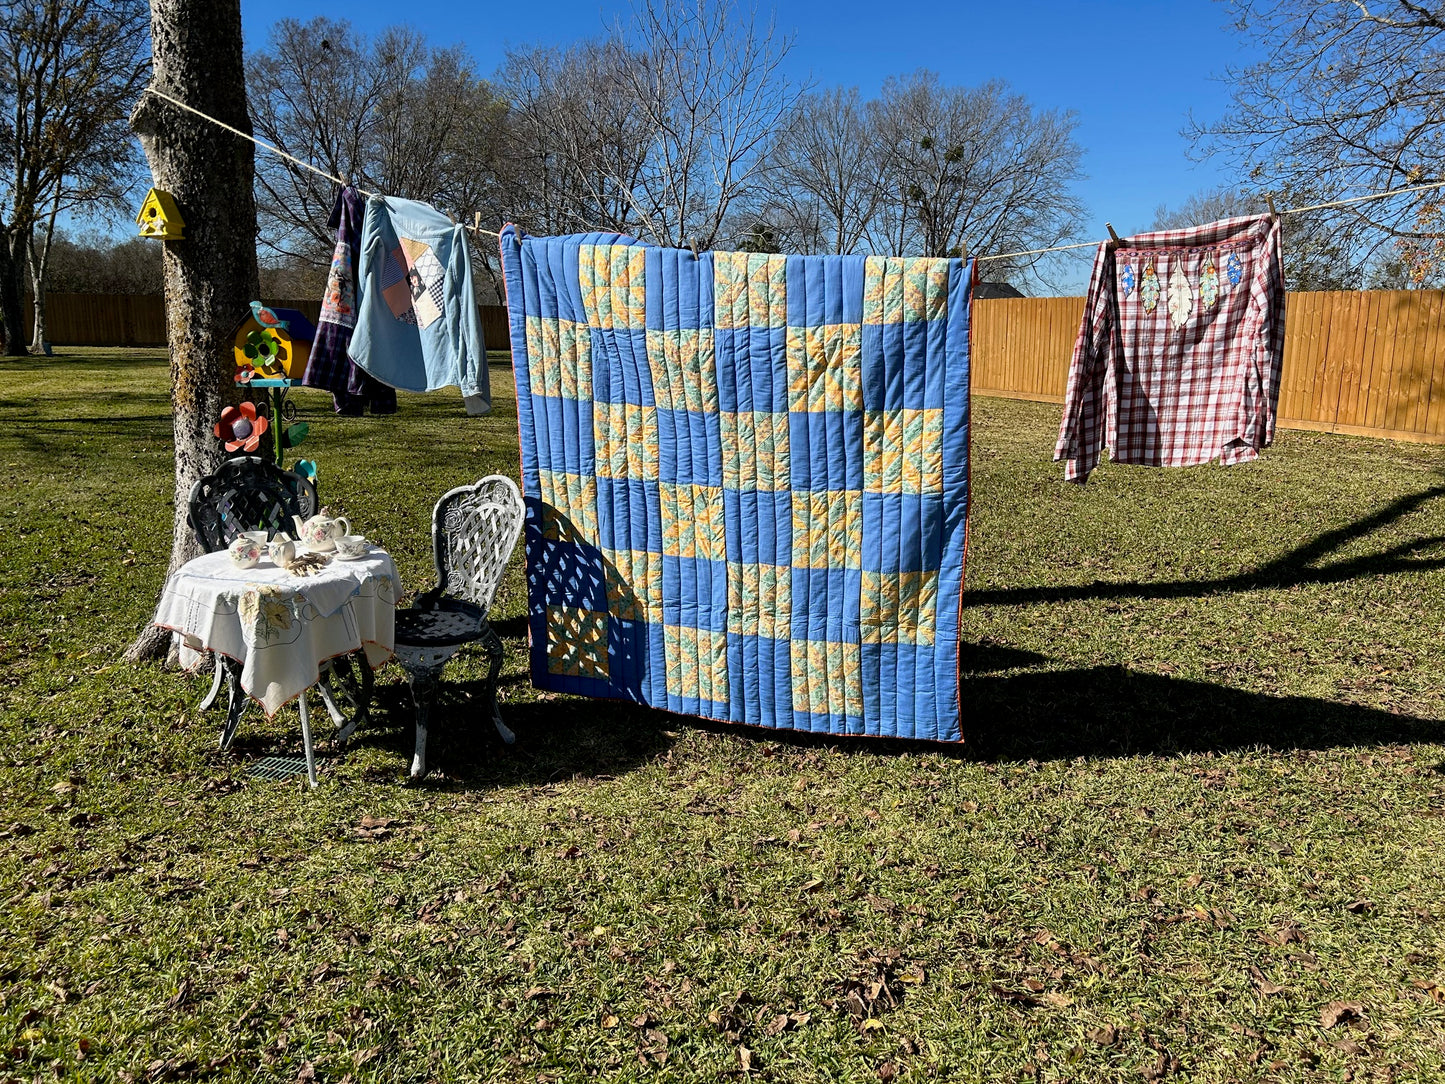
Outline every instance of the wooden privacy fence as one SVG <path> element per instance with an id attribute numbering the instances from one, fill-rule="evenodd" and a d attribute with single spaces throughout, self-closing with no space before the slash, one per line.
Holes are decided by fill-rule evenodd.
<path id="1" fill-rule="evenodd" d="M 1317 292 L 1290 293 L 1287 300 L 1286 336 L 1279 406 L 1279 424 L 1284 427 L 1375 436 L 1445 444 L 1445 291 Z M 1084 297 L 979 300 L 974 306 L 973 389 L 976 394 L 1063 403 L 1069 365 L 1083 310 Z"/>
<path id="2" fill-rule="evenodd" d="M 50 293 L 46 295 L 47 338 L 54 345 L 138 346 L 165 346 L 167 341 L 164 299 L 161 295 L 91 294 Z M 480 305 L 479 309 L 484 339 L 491 350 L 509 350 L 507 314 L 506 306 Z M 318 299 L 267 299 L 268 306 L 298 309 L 314 322 L 319 317 L 320 303 Z M 33 299 L 27 295 L 24 300 L 24 334 L 28 343 L 33 325 Z"/>
<path id="3" fill-rule="evenodd" d="M 1279 410 L 1281 426 L 1445 444 L 1445 291 L 1293 292 L 1287 299 L 1286 341 Z M 974 307 L 973 391 L 978 394 L 1061 403 L 1084 298 L 980 299 Z M 48 294 L 47 323 L 50 341 L 57 345 L 165 345 L 166 335 L 163 298 L 150 295 Z M 507 311 L 503 305 L 479 305 L 484 337 L 490 350 L 509 350 Z M 317 299 L 267 301 L 272 305 L 299 309 L 315 320 L 320 311 Z M 30 299 L 26 298 L 26 334 L 31 326 Z"/>

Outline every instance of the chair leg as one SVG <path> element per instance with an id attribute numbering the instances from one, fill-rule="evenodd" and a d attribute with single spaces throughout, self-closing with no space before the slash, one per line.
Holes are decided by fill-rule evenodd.
<path id="1" fill-rule="evenodd" d="M 318 680 L 317 688 L 334 725 L 338 728 L 344 727 L 347 721 L 344 714 L 336 702 L 329 677 L 324 676 Z"/>
<path id="2" fill-rule="evenodd" d="M 489 626 L 487 632 L 481 641 L 481 645 L 489 660 L 489 668 L 485 691 L 485 706 L 496 729 L 504 743 L 511 744 L 515 741 L 515 734 L 503 723 L 497 697 L 497 686 L 504 659 L 505 651 L 502 641 Z"/>
<path id="3" fill-rule="evenodd" d="M 232 744 L 240 718 L 245 706 L 246 697 L 241 685 L 241 667 L 223 656 L 218 656 L 218 665 L 224 668 L 228 679 L 228 716 L 219 741 L 219 749 L 223 752 L 227 751 Z"/>
<path id="4" fill-rule="evenodd" d="M 222 684 L 225 671 L 222 661 L 222 657 L 217 653 L 212 653 L 213 669 L 213 680 L 209 691 L 205 697 L 200 703 L 199 710 L 203 712 L 210 709 L 216 700 Z"/>
<path id="5" fill-rule="evenodd" d="M 431 706 L 437 696 L 438 674 L 435 669 L 408 671 L 408 678 L 416 712 L 416 734 L 414 756 L 409 777 L 418 780 L 427 775 L 426 755 L 427 731 Z"/>
<path id="6" fill-rule="evenodd" d="M 359 726 L 369 720 L 369 707 L 373 692 L 374 677 L 364 652 L 358 652 L 343 662 L 344 670 L 337 669 L 335 675 L 344 702 L 351 711 L 350 721 L 338 720 L 340 728 L 335 739 L 344 744 Z M 359 679 L 352 674 L 351 666 L 353 659 L 356 663 Z"/>
<path id="7" fill-rule="evenodd" d="M 299 709 L 304 751 L 305 755 L 309 785 L 314 789 L 317 785 L 314 755 L 310 729 L 309 712 L 307 700 L 307 695 L 304 691 L 299 700 Z"/>

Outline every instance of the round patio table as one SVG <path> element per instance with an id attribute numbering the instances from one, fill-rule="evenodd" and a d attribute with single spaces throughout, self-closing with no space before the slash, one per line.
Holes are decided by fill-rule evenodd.
<path id="1" fill-rule="evenodd" d="M 315 772 L 305 692 L 320 681 L 325 662 L 360 651 L 373 671 L 393 655 L 395 607 L 400 585 L 394 562 L 388 552 L 372 545 L 366 554 L 351 561 L 333 557 L 331 563 L 307 576 L 295 576 L 265 558 L 253 568 L 236 568 L 225 550 L 197 557 L 174 572 L 167 581 L 153 623 L 176 634 L 182 667 L 195 670 L 210 652 L 231 660 L 233 683 L 230 713 L 221 744 L 227 747 L 247 698 L 257 701 L 269 718 L 291 701 L 298 700 L 309 780 L 315 786 Z"/>

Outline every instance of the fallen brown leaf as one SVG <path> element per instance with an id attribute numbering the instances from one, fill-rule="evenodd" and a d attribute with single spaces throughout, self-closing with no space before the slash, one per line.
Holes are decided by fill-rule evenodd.
<path id="1" fill-rule="evenodd" d="M 1321 1026 L 1327 1029 L 1332 1028 L 1340 1024 L 1360 1019 L 1364 1012 L 1363 1006 L 1359 1003 L 1335 1001 L 1328 1004 L 1321 1012 Z"/>
<path id="2" fill-rule="evenodd" d="M 1261 994 L 1265 996 L 1270 996 L 1284 993 L 1286 989 L 1269 980 L 1258 967 L 1252 965 L 1249 970 L 1254 983 Z"/>

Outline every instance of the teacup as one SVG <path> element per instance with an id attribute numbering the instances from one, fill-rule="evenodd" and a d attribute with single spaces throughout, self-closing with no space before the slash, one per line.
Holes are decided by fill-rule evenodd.
<path id="1" fill-rule="evenodd" d="M 240 535 L 232 541 L 228 547 L 228 551 L 231 562 L 235 567 L 243 569 L 254 567 L 260 560 L 263 550 L 262 544 L 248 533 Z"/>
<path id="2" fill-rule="evenodd" d="M 334 538 L 335 551 L 338 555 L 345 558 L 354 558 L 359 557 L 366 553 L 368 549 L 367 539 L 363 535 L 355 534 L 346 534 Z"/>
<path id="3" fill-rule="evenodd" d="M 296 547 L 295 542 L 281 535 L 270 541 L 267 548 L 268 556 L 273 563 L 279 566 L 283 566 L 293 561 L 296 555 Z"/>

